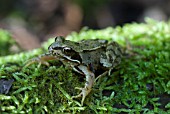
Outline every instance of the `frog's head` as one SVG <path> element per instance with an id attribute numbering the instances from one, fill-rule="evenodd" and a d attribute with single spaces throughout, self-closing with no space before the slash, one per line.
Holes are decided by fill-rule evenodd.
<path id="1" fill-rule="evenodd" d="M 65 40 L 65 38 L 61 36 L 59 36 L 55 38 L 55 42 L 50 45 L 48 49 L 50 54 L 53 54 L 51 55 L 55 56 L 65 59 L 74 60 L 74 61 L 78 59 L 79 59 L 78 52 L 76 51 L 75 50 L 77 44 L 78 43 L 67 40 Z"/>

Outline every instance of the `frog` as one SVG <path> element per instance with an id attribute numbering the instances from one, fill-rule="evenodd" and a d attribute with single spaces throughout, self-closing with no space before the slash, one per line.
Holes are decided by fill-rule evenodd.
<path id="1" fill-rule="evenodd" d="M 110 76 L 110 73 L 116 66 L 120 64 L 122 57 L 122 51 L 120 45 L 114 41 L 109 42 L 108 40 L 100 39 L 87 39 L 81 40 L 77 42 L 68 40 L 61 36 L 57 36 L 55 39 L 55 43 L 54 41 L 48 48 L 48 52 L 30 60 L 29 61 L 26 65 L 27 66 L 37 62 L 40 64 L 43 64 L 49 66 L 48 60 L 57 60 L 61 61 L 64 65 L 68 66 L 76 72 L 80 74 L 85 76 L 85 81 L 84 87 L 75 87 L 75 89 L 79 89 L 81 91 L 80 94 L 76 95 L 77 96 L 72 96 L 72 99 L 80 97 L 82 97 L 81 101 L 81 105 L 83 105 L 84 101 L 87 96 L 91 91 L 97 79 L 108 73 Z M 101 71 L 100 72 L 100 73 L 97 72 Z"/>

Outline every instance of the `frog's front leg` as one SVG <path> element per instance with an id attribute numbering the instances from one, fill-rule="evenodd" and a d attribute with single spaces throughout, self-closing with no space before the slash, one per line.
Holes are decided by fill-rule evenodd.
<path id="1" fill-rule="evenodd" d="M 27 61 L 25 67 L 26 67 L 30 65 L 35 63 L 39 63 L 38 67 L 39 66 L 42 64 L 47 65 L 45 66 L 49 66 L 49 63 L 46 61 L 51 60 L 53 60 L 57 58 L 48 53 L 45 54 L 43 54 L 37 57 Z"/>
<path id="2" fill-rule="evenodd" d="M 95 77 L 94 73 L 90 71 L 87 67 L 88 66 L 85 66 L 81 65 L 77 67 L 85 74 L 86 78 L 86 82 L 84 88 L 80 88 L 76 87 L 76 89 L 80 89 L 82 91 L 79 95 L 71 97 L 73 98 L 77 98 L 82 96 L 81 105 L 83 105 L 83 103 L 86 97 L 91 91 L 92 87 L 94 83 Z"/>

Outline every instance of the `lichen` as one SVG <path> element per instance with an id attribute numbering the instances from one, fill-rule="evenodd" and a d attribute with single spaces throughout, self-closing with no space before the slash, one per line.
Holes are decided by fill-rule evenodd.
<path id="1" fill-rule="evenodd" d="M 110 27 L 102 30 L 95 30 L 84 28 L 78 33 L 74 32 L 66 37 L 67 39 L 77 41 L 83 39 L 98 38 L 110 40 L 114 40 L 120 44 L 124 52 L 124 56 L 120 65 L 113 70 L 110 76 L 101 77 L 95 84 L 91 93 L 87 97 L 82 107 L 80 104 L 81 99 L 76 99 L 72 100 L 70 96 L 76 95 L 81 91 L 75 90 L 75 87 L 83 87 L 85 81 L 83 76 L 74 72 L 58 61 L 50 61 L 50 67 L 42 65 L 38 68 L 37 63 L 25 68 L 24 66 L 26 61 L 41 54 L 46 52 L 47 48 L 54 39 L 51 39 L 43 44 L 41 49 L 36 49 L 32 51 L 19 53 L 14 55 L 8 55 L 0 58 L 0 79 L 15 79 L 12 87 L 7 95 L 0 94 L 0 112 L 15 113 L 81 113 L 156 113 L 170 113 L 170 75 L 169 71 L 170 67 L 170 22 L 158 22 L 150 19 L 146 19 L 146 23 L 137 23 L 127 24 L 122 27 L 118 26 L 114 28 Z"/>

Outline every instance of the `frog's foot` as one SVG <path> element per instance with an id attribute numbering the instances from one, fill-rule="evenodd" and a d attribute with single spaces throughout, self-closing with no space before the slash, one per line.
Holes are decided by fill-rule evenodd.
<path id="1" fill-rule="evenodd" d="M 42 65 L 40 64 L 43 64 L 47 66 L 49 66 L 49 63 L 47 61 L 41 60 L 38 56 L 37 58 L 33 58 L 33 59 L 27 61 L 25 67 L 31 66 L 30 65 L 35 63 L 39 63 L 38 67 Z"/>
<path id="2" fill-rule="evenodd" d="M 77 98 L 82 97 L 81 104 L 83 106 L 84 101 L 87 95 L 90 93 L 91 89 L 92 88 L 86 88 L 88 87 L 81 88 L 77 87 L 74 89 L 78 89 L 81 90 L 81 93 L 75 96 L 72 96 L 72 100 L 73 98 Z"/>
<path id="3" fill-rule="evenodd" d="M 47 66 L 49 66 L 49 63 L 46 61 L 51 60 L 57 59 L 55 57 L 47 55 L 48 54 L 45 54 L 40 56 L 27 61 L 25 67 L 31 66 L 30 65 L 35 63 L 39 63 L 38 67 L 42 66 L 40 65 L 43 64 Z"/>

